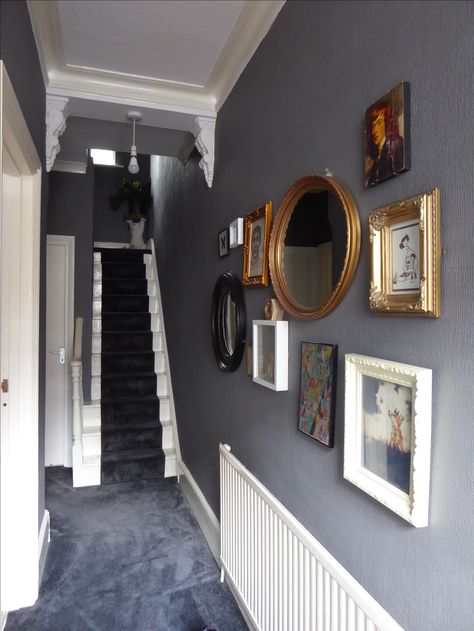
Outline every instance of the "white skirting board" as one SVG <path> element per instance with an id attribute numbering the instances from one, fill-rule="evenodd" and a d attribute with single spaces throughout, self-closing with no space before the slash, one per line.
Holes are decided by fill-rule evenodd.
<path id="1" fill-rule="evenodd" d="M 50 537 L 50 514 L 48 510 L 44 510 L 43 517 L 38 535 L 38 547 L 39 583 L 40 583 L 45 565 Z M 1 612 L 1 627 L 2 631 L 6 625 L 8 616 L 8 612 Z"/>
<path id="2" fill-rule="evenodd" d="M 218 520 L 186 465 L 181 461 L 177 467 L 181 472 L 179 479 L 182 491 L 189 503 L 193 513 L 203 533 L 217 563 L 220 568 L 220 526 Z"/>

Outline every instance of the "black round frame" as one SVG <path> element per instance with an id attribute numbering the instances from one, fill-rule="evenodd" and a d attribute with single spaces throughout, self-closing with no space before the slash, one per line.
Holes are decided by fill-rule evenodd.
<path id="1" fill-rule="evenodd" d="M 246 340 L 246 311 L 244 297 L 241 282 L 234 272 L 230 271 L 221 274 L 218 278 L 214 290 L 212 299 L 211 322 L 212 339 L 214 351 L 219 368 L 225 372 L 234 372 L 239 366 L 243 356 Z M 230 294 L 235 304 L 236 310 L 236 335 L 233 353 L 229 353 L 223 335 L 223 307 L 225 303 L 225 297 Z"/>

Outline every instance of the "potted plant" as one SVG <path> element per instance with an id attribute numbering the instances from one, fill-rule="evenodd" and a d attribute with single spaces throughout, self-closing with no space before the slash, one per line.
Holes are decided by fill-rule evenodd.
<path id="1" fill-rule="evenodd" d="M 133 180 L 123 178 L 121 183 L 116 192 L 109 197 L 109 203 L 111 210 L 116 211 L 126 201 L 128 205 L 128 213 L 127 220 L 137 222 L 147 217 L 147 213 L 152 203 L 153 199 L 151 193 L 151 181 L 145 183 L 137 179 Z"/>

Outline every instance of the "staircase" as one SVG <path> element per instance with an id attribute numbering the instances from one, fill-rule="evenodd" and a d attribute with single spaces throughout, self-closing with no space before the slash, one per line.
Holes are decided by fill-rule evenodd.
<path id="1" fill-rule="evenodd" d="M 100 250 L 102 270 L 101 387 L 101 484 L 158 478 L 164 475 L 164 454 L 162 448 L 162 428 L 159 418 L 159 399 L 157 393 L 157 375 L 154 368 L 155 362 L 146 270 L 143 256 L 151 251 L 109 248 Z"/>

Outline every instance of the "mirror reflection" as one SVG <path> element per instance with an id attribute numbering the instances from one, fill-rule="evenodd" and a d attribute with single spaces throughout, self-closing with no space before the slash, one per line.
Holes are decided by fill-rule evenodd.
<path id="1" fill-rule="evenodd" d="M 337 198 L 326 190 L 314 189 L 301 196 L 293 209 L 284 240 L 283 267 L 286 286 L 293 300 L 304 308 L 316 309 L 329 298 L 340 278 L 343 270 L 347 244 L 346 223 L 344 209 Z"/>
<path id="2" fill-rule="evenodd" d="M 230 294 L 226 294 L 223 301 L 222 328 L 223 326 L 222 335 L 226 350 L 229 355 L 233 354 L 235 347 L 237 327 L 237 315 L 235 302 Z"/>

